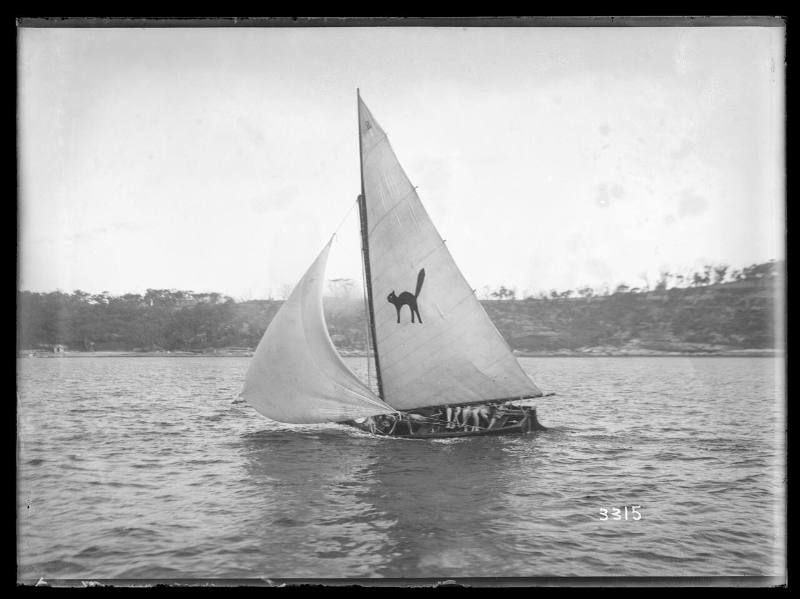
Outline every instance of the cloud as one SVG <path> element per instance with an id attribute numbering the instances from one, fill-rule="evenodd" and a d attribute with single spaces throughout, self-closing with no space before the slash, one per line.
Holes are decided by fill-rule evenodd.
<path id="1" fill-rule="evenodd" d="M 596 204 L 601 207 L 607 207 L 610 203 L 612 198 L 618 199 L 623 197 L 625 193 L 624 188 L 617 183 L 610 184 L 602 183 L 597 186 L 597 194 L 595 198 Z"/>
<path id="2" fill-rule="evenodd" d="M 681 217 L 698 215 L 705 211 L 708 206 L 708 202 L 706 199 L 690 190 L 686 189 L 681 192 L 681 197 L 678 209 L 678 215 Z"/>
<path id="3" fill-rule="evenodd" d="M 287 207 L 297 198 L 299 191 L 298 186 L 286 186 L 274 191 L 254 197 L 251 201 L 251 207 L 254 212 L 258 214 L 262 214 L 271 210 L 279 210 Z"/>
<path id="4" fill-rule="evenodd" d="M 239 125 L 247 136 L 251 143 L 257 147 L 262 147 L 265 143 L 265 138 L 262 132 L 247 121 L 244 117 L 240 116 L 237 120 Z"/>
<path id="5" fill-rule="evenodd" d="M 112 231 L 131 232 L 137 232 L 142 230 L 146 228 L 144 224 L 139 223 L 125 222 L 117 222 L 119 223 L 114 223 L 107 228 Z"/>
<path id="6" fill-rule="evenodd" d="M 683 139 L 679 148 L 671 152 L 672 158 L 678 160 L 686 157 L 691 152 L 694 147 L 693 143 L 687 139 Z"/>
<path id="7" fill-rule="evenodd" d="M 95 228 L 84 231 L 80 231 L 67 236 L 70 241 L 88 240 L 92 240 L 102 236 L 116 234 L 132 233 L 140 231 L 147 227 L 141 223 L 125 222 L 116 222 L 109 225 Z M 38 243 L 48 240 L 41 238 L 34 242 Z"/>
<path id="8" fill-rule="evenodd" d="M 597 194 L 595 200 L 597 205 L 601 207 L 606 207 L 609 203 L 609 196 L 606 184 L 601 184 L 597 186 Z"/>
<path id="9" fill-rule="evenodd" d="M 586 273 L 600 280 L 609 280 L 613 277 L 613 272 L 609 265 L 606 261 L 594 258 L 584 261 L 584 268 Z"/>

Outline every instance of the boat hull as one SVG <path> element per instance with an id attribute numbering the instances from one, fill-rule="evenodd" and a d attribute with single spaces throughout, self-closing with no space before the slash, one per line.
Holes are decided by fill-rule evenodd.
<path id="1" fill-rule="evenodd" d="M 525 434 L 537 431 L 548 430 L 538 420 L 536 413 L 536 408 L 523 408 L 524 416 L 519 422 L 505 426 L 488 429 L 470 430 L 438 431 L 403 433 L 386 433 L 371 430 L 367 425 L 349 421 L 342 423 L 379 436 L 385 436 L 397 438 L 416 439 L 428 439 L 506 435 Z"/>

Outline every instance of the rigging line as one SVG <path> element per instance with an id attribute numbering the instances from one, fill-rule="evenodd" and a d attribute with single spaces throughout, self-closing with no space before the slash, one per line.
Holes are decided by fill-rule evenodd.
<path id="1" fill-rule="evenodd" d="M 335 238 L 338 233 L 352 212 L 354 207 L 359 203 L 357 198 L 351 205 L 347 212 L 334 231 L 332 235 L 332 239 Z M 367 351 L 368 387 L 371 389 L 371 376 L 369 358 L 370 345 L 369 344 L 369 335 L 367 335 L 368 342 Z M 362 283 L 364 286 L 365 291 L 366 289 L 366 282 L 364 269 L 362 265 Z M 366 293 L 365 295 L 365 308 L 367 305 Z"/>
<path id="2" fill-rule="evenodd" d="M 372 390 L 371 383 L 371 366 L 370 362 L 371 344 L 371 338 L 369 332 L 367 331 L 366 340 L 367 338 L 367 354 L 366 358 L 367 362 L 367 384 L 369 389 Z M 359 200 L 357 199 L 350 207 L 349 209 L 334 231 L 332 238 L 336 236 L 352 212 L 354 207 L 358 204 Z M 366 274 L 362 263 L 362 284 L 365 291 L 364 298 L 365 308 L 367 315 L 367 327 L 369 326 L 368 321 L 368 300 L 366 294 Z"/>
<path id="3" fill-rule="evenodd" d="M 354 207 L 358 204 L 358 200 L 356 200 L 351 206 L 347 212 L 344 217 L 334 231 L 333 236 L 335 236 L 344 224 L 345 222 L 352 212 Z"/>

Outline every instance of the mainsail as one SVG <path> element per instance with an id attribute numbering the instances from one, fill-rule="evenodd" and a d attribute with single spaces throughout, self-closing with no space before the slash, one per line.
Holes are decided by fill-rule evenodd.
<path id="1" fill-rule="evenodd" d="M 328 334 L 323 312 L 322 295 L 325 269 L 332 238 L 273 318 L 257 348 L 248 370 L 241 395 L 261 414 L 273 420 L 288 423 L 313 423 L 342 421 L 396 411 L 372 392 L 344 363 L 337 352 Z"/>
<path id="2" fill-rule="evenodd" d="M 363 188 L 367 239 L 373 301 L 375 348 L 378 354 L 383 401 L 400 410 L 453 403 L 457 404 L 524 397 L 539 397 L 542 393 L 525 373 L 468 285 L 422 205 L 416 192 L 399 163 L 384 132 L 359 96 L 359 121 Z M 413 307 L 418 317 L 411 321 Z"/>

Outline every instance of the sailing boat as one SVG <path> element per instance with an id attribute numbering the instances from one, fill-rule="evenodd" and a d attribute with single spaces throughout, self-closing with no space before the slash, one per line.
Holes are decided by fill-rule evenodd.
<path id="1" fill-rule="evenodd" d="M 444 437 L 523 433 L 545 428 L 538 423 L 535 408 L 511 403 L 543 395 L 525 372 L 475 296 L 427 214 L 415 190 L 398 161 L 386 135 L 357 92 L 361 175 L 361 193 L 358 199 L 369 326 L 377 380 L 377 394 L 344 364 L 327 332 L 322 301 L 324 274 L 332 237 L 270 323 L 253 356 L 241 395 L 262 415 L 283 423 L 341 422 L 375 434 L 417 438 Z"/>

